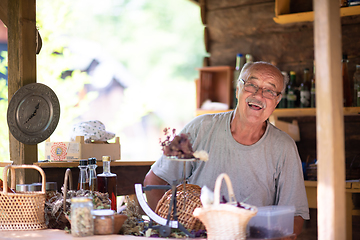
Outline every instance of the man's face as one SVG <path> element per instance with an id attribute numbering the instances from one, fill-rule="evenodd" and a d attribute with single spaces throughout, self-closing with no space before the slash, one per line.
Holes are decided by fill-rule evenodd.
<path id="1" fill-rule="evenodd" d="M 274 110 L 281 98 L 281 95 L 277 96 L 273 99 L 266 98 L 262 95 L 264 90 L 270 90 L 276 92 L 281 92 L 283 88 L 283 77 L 281 73 L 274 67 L 270 65 L 262 64 L 255 64 L 248 69 L 245 73 L 243 77 L 244 81 L 248 84 L 258 87 L 258 91 L 254 93 L 249 92 L 244 89 L 244 83 L 239 83 L 237 90 L 238 105 L 237 106 L 240 114 L 240 118 L 250 123 L 262 123 L 267 120 Z"/>

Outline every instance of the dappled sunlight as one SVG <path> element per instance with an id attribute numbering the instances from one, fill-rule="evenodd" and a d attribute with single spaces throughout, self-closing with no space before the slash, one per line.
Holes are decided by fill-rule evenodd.
<path id="1" fill-rule="evenodd" d="M 117 2 L 106 0 L 99 6 L 97 1 L 73 1 L 67 0 L 55 1 L 37 0 L 37 24 L 44 41 L 42 52 L 38 55 L 38 80 L 52 88 L 59 97 L 61 109 L 61 114 L 58 126 L 51 137 L 51 141 L 70 141 L 71 125 L 79 122 L 91 120 L 101 120 L 105 125 L 107 130 L 115 133 L 120 137 L 121 159 L 146 159 L 155 160 L 162 154 L 158 139 L 162 137 L 162 129 L 166 127 L 176 128 L 179 132 L 195 115 L 195 105 L 196 101 L 194 80 L 198 77 L 197 68 L 202 66 L 202 60 L 205 55 L 202 32 L 203 28 L 200 17 L 200 7 L 188 1 L 179 0 L 129 1 Z M 44 157 L 44 145 L 42 142 L 39 146 L 39 160 Z"/>

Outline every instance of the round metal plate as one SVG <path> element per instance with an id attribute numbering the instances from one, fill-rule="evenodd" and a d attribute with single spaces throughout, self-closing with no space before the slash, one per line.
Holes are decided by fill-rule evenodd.
<path id="1" fill-rule="evenodd" d="M 7 121 L 11 134 L 19 141 L 25 144 L 37 144 L 47 139 L 53 133 L 57 126 L 60 115 L 60 106 L 59 101 L 54 91 L 46 85 L 39 83 L 31 83 L 20 88 L 13 96 L 10 101 L 7 112 Z"/>

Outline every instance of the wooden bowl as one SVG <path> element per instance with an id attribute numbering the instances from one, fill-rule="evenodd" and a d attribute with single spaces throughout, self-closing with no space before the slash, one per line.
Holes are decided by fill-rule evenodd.
<path id="1" fill-rule="evenodd" d="M 128 218 L 127 215 L 123 214 L 115 214 L 114 217 L 114 234 L 118 234 L 122 226 L 127 219 Z"/>

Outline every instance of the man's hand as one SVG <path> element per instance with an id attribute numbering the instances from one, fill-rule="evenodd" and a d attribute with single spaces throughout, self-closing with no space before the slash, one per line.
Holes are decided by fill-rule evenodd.
<path id="1" fill-rule="evenodd" d="M 155 189 L 145 192 L 146 194 L 148 204 L 150 208 L 154 211 L 155 211 L 156 207 L 158 202 L 164 194 L 165 192 L 165 190 L 160 190 Z M 146 176 L 144 182 L 144 186 L 153 185 L 168 185 L 168 183 L 160 178 L 151 171 L 153 170 L 150 170 Z"/>
<path id="2" fill-rule="evenodd" d="M 294 232 L 297 236 L 301 233 L 303 225 L 304 219 L 300 216 L 295 216 L 294 219 Z"/>

